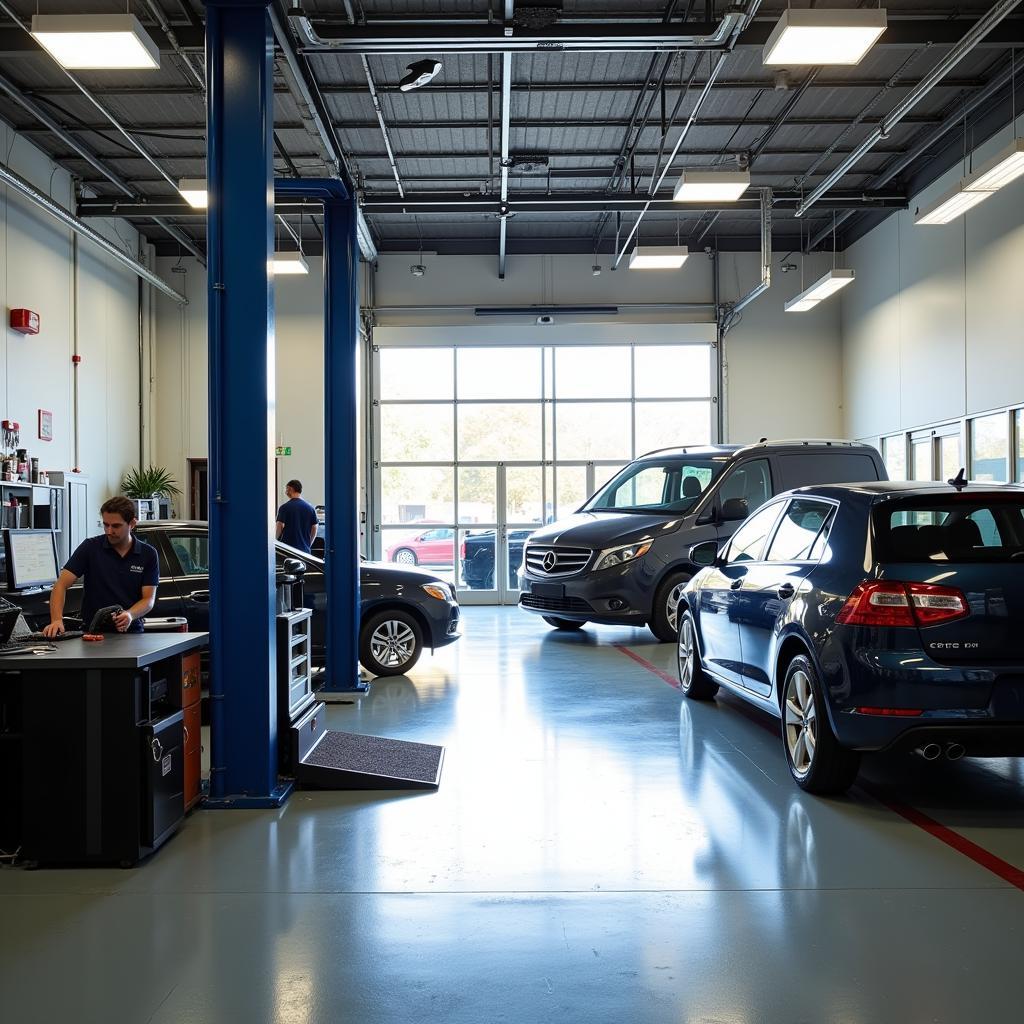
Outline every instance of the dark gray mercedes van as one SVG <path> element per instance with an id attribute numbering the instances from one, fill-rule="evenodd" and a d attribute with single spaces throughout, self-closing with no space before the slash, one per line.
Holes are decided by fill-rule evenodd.
<path id="1" fill-rule="evenodd" d="M 723 543 L 749 514 L 775 494 L 795 487 L 888 479 L 882 459 L 874 447 L 842 440 L 787 441 L 746 445 L 664 449 L 646 454 L 625 467 L 571 516 L 535 531 L 527 541 L 519 574 L 521 609 L 538 614 L 556 629 L 578 629 L 588 622 L 648 626 L 663 643 L 676 641 L 678 596 L 698 568 L 687 560 L 691 546 L 711 539 Z"/>

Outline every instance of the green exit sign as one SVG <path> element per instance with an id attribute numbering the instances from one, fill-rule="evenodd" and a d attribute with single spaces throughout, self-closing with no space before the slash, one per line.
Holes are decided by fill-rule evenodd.
<path id="1" fill-rule="evenodd" d="M 278 446 L 275 450 L 275 457 L 292 456 L 292 446 Z"/>

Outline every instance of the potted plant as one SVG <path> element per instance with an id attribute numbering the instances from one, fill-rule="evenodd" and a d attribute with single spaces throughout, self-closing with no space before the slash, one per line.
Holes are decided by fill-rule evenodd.
<path id="1" fill-rule="evenodd" d="M 124 476 L 121 482 L 121 493 L 130 498 L 173 497 L 181 494 L 180 489 L 176 486 L 176 482 L 167 469 L 151 465 L 144 469 L 131 469 Z"/>

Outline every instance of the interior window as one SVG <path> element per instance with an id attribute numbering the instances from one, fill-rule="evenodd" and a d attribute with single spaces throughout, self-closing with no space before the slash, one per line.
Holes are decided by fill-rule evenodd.
<path id="1" fill-rule="evenodd" d="M 730 500 L 738 500 L 745 503 L 747 516 L 761 506 L 771 495 L 771 478 L 768 460 L 760 459 L 744 463 L 736 467 L 723 482 L 719 490 L 719 501 L 724 510 L 725 503 Z"/>
<path id="2" fill-rule="evenodd" d="M 183 573 L 187 575 L 206 574 L 209 570 L 209 539 L 207 534 L 175 534 L 170 540 L 171 546 L 177 558 Z"/>
<path id="3" fill-rule="evenodd" d="M 826 503 L 804 499 L 797 499 L 790 502 L 774 536 L 767 557 L 768 561 L 810 561 L 814 549 L 823 550 L 823 545 L 816 544 L 831 519 L 835 507 Z"/>
<path id="4" fill-rule="evenodd" d="M 781 510 L 781 503 L 775 503 L 760 510 L 745 522 L 734 535 L 730 543 L 727 562 L 731 563 L 761 560 L 766 539 L 770 533 Z"/>

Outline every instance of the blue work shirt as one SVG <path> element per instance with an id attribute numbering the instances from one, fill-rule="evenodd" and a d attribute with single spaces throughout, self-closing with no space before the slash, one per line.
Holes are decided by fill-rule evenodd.
<path id="1" fill-rule="evenodd" d="M 275 521 L 282 524 L 284 528 L 280 537 L 280 541 L 307 553 L 311 552 L 310 536 L 313 528 L 318 522 L 314 507 L 299 496 L 281 504 Z"/>
<path id="2" fill-rule="evenodd" d="M 81 613 L 83 628 L 87 629 L 97 611 L 107 606 L 119 605 L 126 611 L 141 599 L 143 586 L 157 586 L 159 582 L 158 556 L 155 548 L 133 536 L 131 549 L 123 556 L 119 555 L 105 536 L 92 537 L 82 541 L 63 567 L 78 577 L 85 577 Z M 143 621 L 140 617 L 129 624 L 128 633 L 143 633 Z"/>

